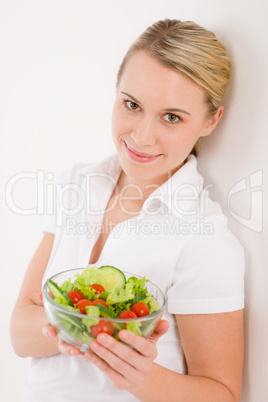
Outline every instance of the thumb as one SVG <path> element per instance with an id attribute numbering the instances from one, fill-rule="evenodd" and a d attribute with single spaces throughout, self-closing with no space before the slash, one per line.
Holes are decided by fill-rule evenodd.
<path id="1" fill-rule="evenodd" d="M 43 294 L 41 290 L 38 294 L 38 298 L 42 304 L 43 306 Z"/>
<path id="2" fill-rule="evenodd" d="M 154 332 L 149 338 L 150 341 L 157 342 L 159 338 L 165 334 L 168 331 L 169 327 L 169 322 L 166 320 L 161 320 L 156 328 Z"/>

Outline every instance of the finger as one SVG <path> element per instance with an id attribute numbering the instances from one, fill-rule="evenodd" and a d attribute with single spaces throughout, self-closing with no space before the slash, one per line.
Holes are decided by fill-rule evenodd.
<path id="1" fill-rule="evenodd" d="M 41 290 L 38 294 L 38 298 L 43 305 L 43 294 Z"/>
<path id="2" fill-rule="evenodd" d="M 71 355 L 78 355 L 80 354 L 80 350 L 77 348 L 67 343 L 60 338 L 59 339 L 58 348 L 61 353 Z M 42 327 L 42 331 L 43 335 L 49 338 L 53 338 L 57 336 L 57 334 L 56 332 L 51 325 L 52 324 L 46 324 L 46 325 Z"/>
<path id="3" fill-rule="evenodd" d="M 135 348 L 130 348 L 127 344 L 116 341 L 113 337 L 103 333 L 97 337 L 97 342 L 92 342 L 91 349 L 104 359 L 114 368 L 121 373 L 129 378 L 136 377 L 132 379 L 142 380 L 137 376 L 140 376 L 141 372 L 148 373 L 151 369 L 152 361 L 157 357 L 157 350 L 155 345 L 129 331 L 124 331 L 128 337 L 127 339 L 131 342 L 131 338 L 135 339 L 135 337 L 141 338 L 146 344 L 145 348 L 147 355 L 139 353 Z M 109 355 L 108 351 L 113 353 Z M 135 373 L 138 370 L 140 374 Z M 151 348 L 150 352 L 147 351 Z M 127 363 L 127 366 L 123 363 Z M 135 369 L 135 372 L 132 370 Z"/>
<path id="4" fill-rule="evenodd" d="M 144 337 L 136 335 L 130 331 L 125 330 L 121 330 L 118 335 L 121 340 L 126 344 L 131 346 L 143 356 L 149 357 L 154 360 L 157 356 L 156 341 L 150 341 L 149 339 L 145 339 Z"/>
<path id="5" fill-rule="evenodd" d="M 166 320 L 161 320 L 156 328 L 154 332 L 148 339 L 149 340 L 155 342 L 157 342 L 159 338 L 165 334 L 168 331 L 169 327 L 169 322 Z"/>
<path id="6" fill-rule="evenodd" d="M 56 332 L 51 325 L 52 324 L 46 324 L 46 325 L 42 327 L 42 332 L 45 337 L 52 338 L 58 335 L 57 334 Z"/>
<path id="7" fill-rule="evenodd" d="M 153 334 L 147 339 L 136 335 L 129 331 L 123 330 L 119 332 L 119 338 L 129 345 L 134 348 L 143 355 L 155 359 L 157 355 L 157 349 L 155 348 L 155 344 L 161 336 L 163 336 L 168 330 L 169 326 L 169 322 L 165 320 L 161 320 L 157 326 Z"/>
<path id="8" fill-rule="evenodd" d="M 147 367 L 148 365 L 148 370 L 152 367 L 148 358 L 143 357 L 135 351 L 131 349 L 127 346 L 114 340 L 112 337 L 106 336 L 106 334 L 102 334 L 103 336 L 98 336 L 98 341 L 92 342 L 91 347 L 92 350 L 113 369 L 120 374 L 131 384 L 143 381 L 144 377 L 144 372 L 147 372 Z M 102 343 L 105 344 L 105 347 L 99 343 L 99 339 L 103 339 Z M 106 341 L 103 340 L 107 337 Z M 142 370 L 140 369 L 142 366 Z"/>
<path id="9" fill-rule="evenodd" d="M 111 367 L 107 362 L 91 351 L 86 351 L 84 355 L 86 361 L 87 361 L 93 364 L 97 367 L 104 373 L 107 375 L 111 382 L 115 387 L 120 389 L 124 389 L 128 388 L 131 384 L 130 383 L 126 378 Z"/>
<path id="10" fill-rule="evenodd" d="M 80 355 L 81 352 L 80 351 L 77 347 L 74 346 L 69 344 L 60 338 L 59 339 L 58 346 L 59 350 L 62 354 L 74 356 L 75 355 Z"/>

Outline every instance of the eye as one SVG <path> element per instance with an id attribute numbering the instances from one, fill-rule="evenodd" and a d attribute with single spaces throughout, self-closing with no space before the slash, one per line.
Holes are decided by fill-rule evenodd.
<path id="1" fill-rule="evenodd" d="M 175 123 L 181 120 L 182 119 L 178 116 L 172 113 L 166 113 L 164 116 L 164 120 L 165 120 L 170 123 Z"/>
<path id="2" fill-rule="evenodd" d="M 140 106 L 136 103 L 132 101 L 126 100 L 124 100 L 124 102 L 127 108 L 133 110 L 140 110 Z"/>

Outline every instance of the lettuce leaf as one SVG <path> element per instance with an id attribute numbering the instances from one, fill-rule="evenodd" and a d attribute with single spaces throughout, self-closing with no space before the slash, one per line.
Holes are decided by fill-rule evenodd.
<path id="1" fill-rule="evenodd" d="M 82 322 L 86 327 L 89 333 L 90 331 L 91 326 L 96 325 L 99 323 L 98 317 L 100 317 L 100 311 L 98 307 L 96 306 L 86 306 L 85 308 L 87 315 L 91 316 L 92 317 L 96 317 L 96 319 L 92 318 L 84 318 L 83 317 Z"/>
<path id="2" fill-rule="evenodd" d="M 144 278 L 140 278 L 130 277 L 127 281 L 125 288 L 122 289 L 118 292 L 114 291 L 109 293 L 106 299 L 107 306 L 112 305 L 118 303 L 123 303 L 131 300 L 135 297 L 140 294 L 144 293 L 148 294 L 147 289 L 145 286 L 146 280 L 144 276 Z"/>
<path id="3" fill-rule="evenodd" d="M 119 315 L 122 311 L 126 310 L 130 310 L 132 304 L 132 300 L 139 295 L 146 294 L 146 298 L 141 301 L 148 305 L 150 312 L 157 311 L 159 307 L 158 303 L 154 302 L 154 298 L 151 296 L 149 294 L 146 287 L 146 282 L 148 281 L 145 277 L 141 278 L 131 277 L 127 281 L 125 287 L 119 291 L 113 291 L 108 293 L 106 300 L 108 307 L 114 314 Z"/>
<path id="4" fill-rule="evenodd" d="M 126 283 L 131 285 L 133 289 L 133 293 L 137 296 L 140 294 L 145 293 L 147 293 L 146 282 L 148 281 L 145 277 L 141 278 L 134 277 L 130 277 L 127 281 L 128 282 Z"/>
<path id="5" fill-rule="evenodd" d="M 68 309 L 68 310 L 73 312 L 80 313 L 80 309 L 76 309 L 75 307 L 71 306 L 68 305 L 67 301 L 64 300 L 60 298 L 56 297 L 54 298 L 54 302 L 60 305 L 66 309 Z"/>
<path id="6" fill-rule="evenodd" d="M 99 272 L 97 267 L 91 267 L 86 267 L 81 273 L 77 273 L 72 281 L 70 278 L 63 282 L 61 286 L 62 290 L 67 293 L 72 290 L 77 290 L 81 292 L 85 298 L 91 300 L 100 298 L 106 301 L 109 310 L 117 316 L 123 311 L 130 310 L 133 303 L 133 299 L 138 296 L 143 295 L 141 301 L 147 305 L 151 314 L 159 309 L 159 305 L 149 293 L 146 286 L 146 282 L 148 282 L 145 277 L 141 278 L 131 277 L 128 279 L 124 288 L 117 291 L 106 291 L 100 294 L 96 295 L 94 291 L 90 287 L 91 283 L 99 283 Z M 92 325 L 98 324 L 100 315 L 100 309 L 96 306 L 87 306 L 85 307 L 87 314 L 80 320 L 85 328 L 81 329 L 71 325 L 68 321 L 61 318 L 61 322 L 66 331 L 70 333 L 78 339 L 86 342 L 90 337 L 90 330 Z M 141 335 L 143 331 L 140 330 L 141 323 L 137 321 L 138 322 L 128 322 L 126 328 L 138 335 Z M 80 310 L 70 306 L 61 299 L 55 297 L 54 301 L 69 310 L 80 313 Z"/>
<path id="7" fill-rule="evenodd" d="M 126 329 L 136 334 L 137 335 L 141 336 L 142 334 L 140 330 L 141 323 L 137 321 L 136 322 L 132 321 L 133 322 L 128 322 L 126 326 Z"/>
<path id="8" fill-rule="evenodd" d="M 100 295 L 96 296 L 94 290 L 90 289 L 90 285 L 94 283 L 98 283 L 99 272 L 97 267 L 87 267 L 81 272 L 83 273 L 76 273 L 75 278 L 72 283 L 70 278 L 63 282 L 61 286 L 62 290 L 66 292 L 67 293 L 72 290 L 77 290 L 81 292 L 84 296 L 87 299 L 91 300 L 100 297 L 98 296 Z"/>
<path id="9" fill-rule="evenodd" d="M 120 302 L 109 306 L 109 310 L 113 312 L 114 314 L 118 316 L 120 313 L 126 310 L 130 310 L 131 304 L 131 302 Z"/>
<path id="10" fill-rule="evenodd" d="M 93 306 L 89 305 L 91 306 L 85 306 L 85 308 L 87 315 L 95 317 L 100 317 L 100 310 L 98 306 Z"/>
<path id="11" fill-rule="evenodd" d="M 154 297 L 149 295 L 150 296 L 148 296 L 144 299 L 141 301 L 144 303 L 149 307 L 149 310 L 150 314 L 151 314 L 156 311 L 158 311 L 160 307 L 158 301 L 157 303 L 154 299 Z"/>

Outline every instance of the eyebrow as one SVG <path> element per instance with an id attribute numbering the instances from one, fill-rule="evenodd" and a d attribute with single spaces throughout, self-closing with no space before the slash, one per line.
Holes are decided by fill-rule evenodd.
<path id="1" fill-rule="evenodd" d="M 182 109 L 176 108 L 167 108 L 169 109 L 165 109 L 165 111 L 170 113 L 175 112 L 184 113 L 191 116 L 192 115 L 188 112 Z M 141 105 L 141 102 L 139 101 L 133 96 L 132 95 L 125 92 L 121 91 L 121 93 L 127 96 L 131 99 L 136 103 L 140 105 Z"/>

